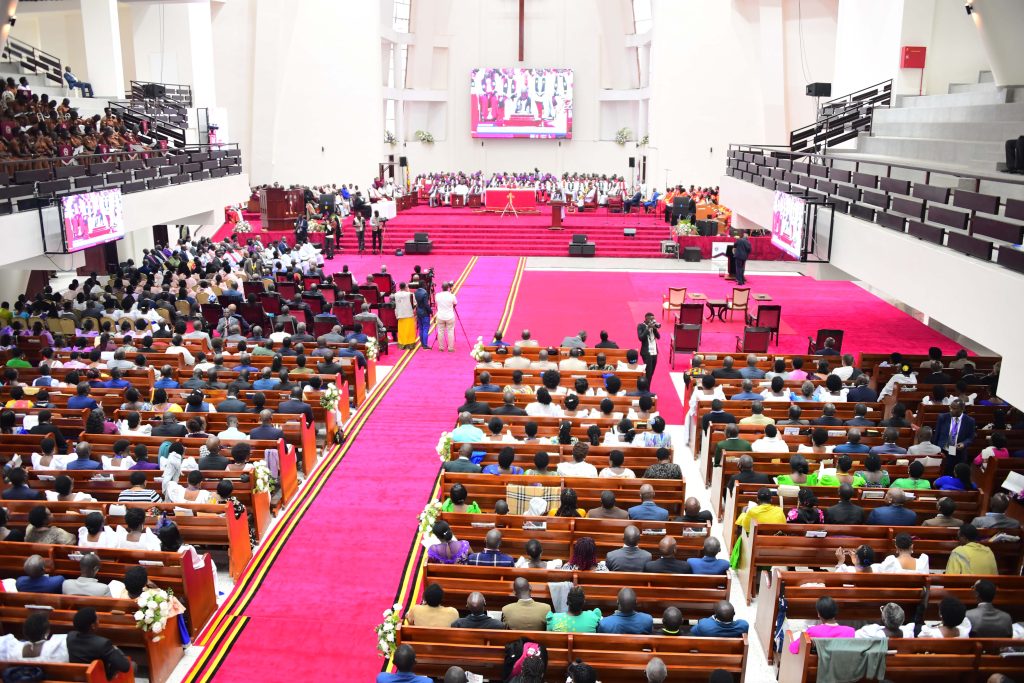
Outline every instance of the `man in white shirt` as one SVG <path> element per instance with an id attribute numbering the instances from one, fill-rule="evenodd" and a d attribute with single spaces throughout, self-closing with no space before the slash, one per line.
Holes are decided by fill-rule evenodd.
<path id="1" fill-rule="evenodd" d="M 850 381 L 856 370 L 857 369 L 853 366 L 854 358 L 851 354 L 844 354 L 842 357 L 842 366 L 836 368 L 830 373 L 837 376 L 844 382 Z"/>
<path id="2" fill-rule="evenodd" d="M 165 349 L 165 353 L 172 354 L 179 354 L 188 366 L 194 365 L 195 359 L 191 353 L 183 344 L 183 340 L 181 335 L 175 335 L 172 339 L 172 343 Z"/>
<path id="3" fill-rule="evenodd" d="M 511 369 L 525 369 L 529 368 L 531 363 L 530 360 L 522 356 L 522 351 L 519 345 L 512 347 L 512 356 L 505 360 L 504 367 Z"/>
<path id="4" fill-rule="evenodd" d="M 548 360 L 548 351 L 543 349 L 539 351 L 538 360 L 530 364 L 530 368 L 532 369 L 544 371 L 549 370 L 556 370 L 559 368 L 555 363 Z"/>
<path id="5" fill-rule="evenodd" d="M 770 424 L 765 426 L 765 436 L 756 440 L 751 445 L 752 452 L 761 452 L 778 453 L 789 452 L 789 447 L 783 437 L 779 435 L 777 428 Z"/>
<path id="6" fill-rule="evenodd" d="M 560 361 L 559 364 L 559 370 L 574 371 L 587 370 L 587 363 L 581 358 L 582 350 L 578 348 L 571 348 L 569 357 Z"/>
<path id="7" fill-rule="evenodd" d="M 443 283 L 442 291 L 435 296 L 435 300 L 437 311 L 436 316 L 438 347 L 440 351 L 455 352 L 455 308 L 457 304 L 457 298 L 451 291 L 452 282 Z"/>
<path id="8" fill-rule="evenodd" d="M 238 429 L 238 417 L 230 414 L 226 419 L 227 428 L 216 435 L 222 440 L 249 440 L 250 436 Z"/>

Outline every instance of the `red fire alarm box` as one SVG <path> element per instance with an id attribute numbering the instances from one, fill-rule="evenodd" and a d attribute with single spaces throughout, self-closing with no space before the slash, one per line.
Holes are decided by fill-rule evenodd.
<path id="1" fill-rule="evenodd" d="M 900 68 L 917 68 L 922 69 L 925 67 L 926 55 L 926 47 L 922 46 L 903 46 L 901 49 L 901 59 Z"/>

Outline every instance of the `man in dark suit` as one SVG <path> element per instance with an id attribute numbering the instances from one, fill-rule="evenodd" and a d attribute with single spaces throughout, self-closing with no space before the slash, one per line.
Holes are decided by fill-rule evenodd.
<path id="1" fill-rule="evenodd" d="M 510 391 L 503 392 L 503 405 L 492 410 L 492 414 L 503 416 L 507 415 L 520 416 L 524 416 L 527 414 L 525 409 L 515 405 L 515 394 Z"/>
<path id="2" fill-rule="evenodd" d="M 215 406 L 218 413 L 241 413 L 248 412 L 248 407 L 245 402 L 241 401 L 238 397 L 238 392 L 237 388 L 228 387 L 226 399 Z"/>
<path id="3" fill-rule="evenodd" d="M 838 490 L 839 503 L 824 510 L 825 523 L 845 525 L 851 524 L 856 525 L 862 524 L 864 519 L 864 509 L 850 502 L 855 494 L 853 486 L 848 483 L 842 483 Z"/>
<path id="4" fill-rule="evenodd" d="M 744 232 L 736 241 L 733 245 L 733 257 L 735 276 L 737 285 L 741 286 L 745 285 L 745 267 L 752 251 L 752 245 Z"/>
<path id="5" fill-rule="evenodd" d="M 161 424 L 152 429 L 152 436 L 169 437 L 185 437 L 188 433 L 186 427 L 178 422 L 173 413 L 168 412 L 163 415 Z"/>
<path id="6" fill-rule="evenodd" d="M 879 394 L 868 386 L 869 380 L 866 375 L 860 374 L 855 381 L 855 386 L 848 391 L 847 398 L 847 402 L 862 403 L 876 402 Z"/>
<path id="7" fill-rule="evenodd" d="M 312 408 L 302 400 L 302 388 L 297 386 L 291 389 L 291 394 L 289 399 L 280 403 L 278 407 L 278 412 L 285 414 L 303 414 L 309 424 L 313 424 L 313 415 Z"/>
<path id="8" fill-rule="evenodd" d="M 323 361 L 317 364 L 317 374 L 336 374 L 342 372 L 342 366 L 334 361 L 334 352 L 329 350 L 324 353 Z"/>
<path id="9" fill-rule="evenodd" d="M 920 380 L 921 383 L 930 384 L 948 384 L 952 383 L 952 379 L 950 375 L 943 371 L 941 362 L 937 361 L 934 361 L 929 365 L 930 373 Z"/>
<path id="10" fill-rule="evenodd" d="M 464 443 L 459 447 L 458 457 L 443 463 L 442 468 L 445 472 L 474 473 L 481 473 L 481 465 L 473 463 L 470 459 L 473 449 L 472 444 Z"/>
<path id="11" fill-rule="evenodd" d="M 225 456 L 221 454 L 221 446 L 220 439 L 215 436 L 208 436 L 206 444 L 207 454 L 199 458 L 197 463 L 200 470 L 224 470 L 231 461 Z"/>
<path id="12" fill-rule="evenodd" d="M 249 435 L 251 439 L 262 440 L 276 440 L 284 437 L 284 432 L 280 428 L 274 427 L 272 423 L 273 417 L 273 411 L 266 409 L 259 413 L 260 424 L 251 431 Z"/>
<path id="13" fill-rule="evenodd" d="M 650 385 L 657 361 L 657 345 L 660 334 L 659 332 L 660 324 L 656 322 L 654 314 L 650 312 L 645 314 L 644 321 L 638 324 L 637 331 L 638 340 L 640 344 L 640 354 L 644 361 L 645 365 L 645 372 Z"/>
<path id="14" fill-rule="evenodd" d="M 867 406 L 863 403 L 858 403 L 855 407 L 855 416 L 844 423 L 848 426 L 865 427 L 875 426 L 875 422 L 866 418 L 867 412 Z"/>
<path id="15" fill-rule="evenodd" d="M 484 414 L 488 416 L 492 412 L 490 407 L 487 403 L 481 402 L 476 400 L 476 391 L 472 388 L 465 390 L 465 396 L 466 402 L 458 408 L 457 413 L 461 413 L 465 412 L 476 415 Z"/>
<path id="16" fill-rule="evenodd" d="M 711 374 L 717 379 L 742 379 L 743 375 L 740 371 L 734 367 L 734 358 L 731 356 L 726 356 L 723 360 L 723 367 L 713 370 Z"/>
<path id="17" fill-rule="evenodd" d="M 975 583 L 973 587 L 977 600 L 977 607 L 967 611 L 966 615 L 971 625 L 970 637 L 975 638 L 1012 638 L 1013 620 L 1010 614 L 994 607 L 993 603 L 997 590 L 995 584 L 987 579 L 981 579 Z"/>
<path id="18" fill-rule="evenodd" d="M 57 452 L 63 454 L 67 452 L 67 440 L 59 429 L 51 423 L 52 413 L 50 410 L 41 410 L 38 414 L 38 423 L 29 430 L 29 434 L 40 435 L 49 435 L 53 440 L 57 448 Z"/>
<path id="19" fill-rule="evenodd" d="M 946 455 L 944 469 L 947 474 L 951 474 L 955 465 L 964 461 L 964 451 L 972 443 L 976 433 L 976 422 L 971 416 L 964 414 L 964 404 L 960 399 L 956 399 L 949 405 L 949 412 L 939 415 L 934 432 L 936 438 L 934 442 Z"/>
<path id="20" fill-rule="evenodd" d="M 643 571 L 649 573 L 691 574 L 692 571 L 686 562 L 676 557 L 677 543 L 675 539 L 671 536 L 665 536 L 660 541 L 658 547 L 659 558 L 645 563 Z"/>
<path id="21" fill-rule="evenodd" d="M 769 485 L 773 483 L 772 477 L 767 474 L 755 472 L 753 458 L 748 455 L 741 455 L 738 462 L 739 472 L 731 476 L 727 483 L 727 490 L 731 492 L 737 482 L 743 484 L 751 483 Z"/>
<path id="22" fill-rule="evenodd" d="M 115 647 L 109 639 L 100 636 L 95 633 L 98 620 L 95 607 L 83 607 L 77 611 L 73 618 L 73 630 L 68 633 L 66 643 L 70 663 L 89 664 L 95 660 L 102 661 L 108 678 L 113 678 L 117 673 L 130 672 L 132 668 L 132 663 L 119 648 Z"/>
<path id="23" fill-rule="evenodd" d="M 813 420 L 811 424 L 823 426 L 839 426 L 843 424 L 842 420 L 836 417 L 836 408 L 834 404 L 828 403 L 823 408 L 823 412 L 822 416 Z"/>
<path id="24" fill-rule="evenodd" d="M 702 416 L 701 423 L 702 431 L 706 433 L 710 424 L 733 424 L 737 423 L 736 417 L 732 414 L 723 410 L 723 402 L 719 399 L 713 399 L 710 411 Z"/>

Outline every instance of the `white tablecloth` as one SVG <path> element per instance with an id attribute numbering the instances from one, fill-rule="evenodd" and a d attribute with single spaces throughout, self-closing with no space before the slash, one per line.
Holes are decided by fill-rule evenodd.
<path id="1" fill-rule="evenodd" d="M 373 210 L 379 213 L 380 217 L 389 220 L 395 218 L 397 214 L 397 203 L 393 200 L 380 200 L 372 205 Z"/>

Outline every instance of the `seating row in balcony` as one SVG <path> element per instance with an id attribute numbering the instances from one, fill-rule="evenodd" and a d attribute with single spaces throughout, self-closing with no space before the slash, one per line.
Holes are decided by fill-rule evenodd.
<path id="1" fill-rule="evenodd" d="M 994 262 L 1024 274 L 1024 252 L 1010 246 L 1024 243 L 1024 201 L 992 195 L 839 168 L 834 165 L 839 160 L 828 157 L 821 159 L 822 163 L 734 149 L 729 152 L 727 174 L 768 189 L 787 192 L 829 202 L 836 210 L 988 262 Z"/>

